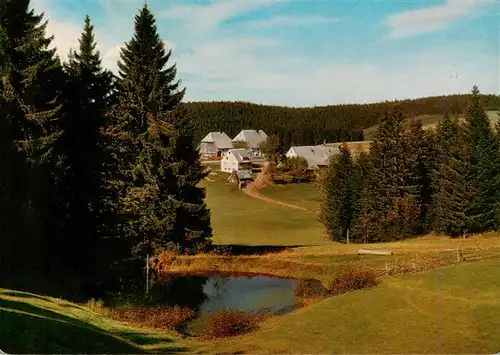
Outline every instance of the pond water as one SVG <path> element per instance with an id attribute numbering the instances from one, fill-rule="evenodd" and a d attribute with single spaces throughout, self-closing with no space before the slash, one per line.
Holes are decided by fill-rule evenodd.
<path id="1" fill-rule="evenodd" d="M 272 312 L 283 312 L 292 311 L 294 304 L 294 291 L 296 280 L 287 279 L 265 276 L 242 276 L 222 275 L 200 276 L 188 276 L 174 275 L 153 285 L 150 292 L 150 302 L 156 305 L 174 305 L 187 306 L 195 310 L 201 315 L 209 313 L 219 309 L 229 308 L 237 310 L 250 311 L 268 310 Z"/>

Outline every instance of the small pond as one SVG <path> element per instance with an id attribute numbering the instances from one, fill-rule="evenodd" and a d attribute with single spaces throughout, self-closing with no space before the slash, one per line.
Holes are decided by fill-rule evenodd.
<path id="1" fill-rule="evenodd" d="M 265 276 L 234 276 L 221 274 L 208 276 L 185 276 L 177 275 L 168 277 L 160 283 L 154 284 L 150 292 L 151 300 L 154 304 L 162 304 L 187 306 L 196 310 L 198 314 L 206 314 L 221 309 L 228 308 L 245 311 L 255 311 L 267 309 L 273 312 L 289 311 L 293 309 L 295 280 L 283 279 Z"/>
<path id="2" fill-rule="evenodd" d="M 162 277 L 161 281 L 156 281 L 151 287 L 148 300 L 139 302 L 144 305 L 157 306 L 172 306 L 176 305 L 189 307 L 201 316 L 217 310 L 229 308 L 244 311 L 255 311 L 266 310 L 275 313 L 284 313 L 292 311 L 296 300 L 295 293 L 297 284 L 305 280 L 284 279 L 270 276 L 254 275 L 215 274 L 209 275 L 180 275 L 175 274 Z M 114 306 L 119 306 L 121 302 L 115 300 Z M 315 287 L 322 288 L 320 283 L 316 282 Z M 130 298 L 127 303 L 135 302 Z"/>

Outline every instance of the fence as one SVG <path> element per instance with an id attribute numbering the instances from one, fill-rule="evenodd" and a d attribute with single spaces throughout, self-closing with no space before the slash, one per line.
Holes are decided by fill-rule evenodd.
<path id="1" fill-rule="evenodd" d="M 500 256 L 500 249 L 498 248 L 491 249 L 477 248 L 468 248 L 464 249 L 459 248 L 455 249 L 446 249 L 429 254 L 417 255 L 412 258 L 385 262 L 385 266 L 384 270 L 377 270 L 377 276 L 402 274 L 422 271 L 455 264 L 480 260 L 496 256 Z"/>

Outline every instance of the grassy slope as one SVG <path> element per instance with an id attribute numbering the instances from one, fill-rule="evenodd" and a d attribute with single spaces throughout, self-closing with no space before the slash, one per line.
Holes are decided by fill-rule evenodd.
<path id="1" fill-rule="evenodd" d="M 108 320 L 84 307 L 56 299 L 0 289 L 0 344 L 6 353 L 140 353 L 149 352 L 172 353 L 176 352 L 197 353 L 229 352 L 288 353 L 492 353 L 500 351 L 500 257 L 485 261 L 465 264 L 416 274 L 386 278 L 379 287 L 330 298 L 314 305 L 264 322 L 259 330 L 248 335 L 211 342 L 180 339 L 173 334 L 137 329 Z"/>
<path id="2" fill-rule="evenodd" d="M 0 350 L 9 353 L 143 353 L 150 351 L 167 353 L 178 352 L 190 352 L 203 351 L 203 348 L 193 346 L 193 342 L 178 339 L 174 334 L 166 332 L 158 332 L 130 327 L 107 319 L 97 313 L 89 311 L 86 307 L 58 299 L 27 293 L 0 289 Z"/>
<path id="3" fill-rule="evenodd" d="M 212 224 L 214 231 L 214 239 L 216 243 L 223 244 L 260 245 L 319 245 L 327 243 L 324 237 L 323 229 L 314 214 L 260 201 L 246 195 L 233 186 L 226 185 L 223 181 L 223 173 L 218 176 L 209 176 L 214 182 L 204 181 L 203 185 L 207 191 L 207 202 L 212 214 Z"/>

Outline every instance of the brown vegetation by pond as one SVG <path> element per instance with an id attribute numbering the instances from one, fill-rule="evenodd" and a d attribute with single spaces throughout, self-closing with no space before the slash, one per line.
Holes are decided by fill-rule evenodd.
<path id="1" fill-rule="evenodd" d="M 178 306 L 168 307 L 158 306 L 156 307 L 125 307 L 114 309 L 107 309 L 106 312 L 109 317 L 113 319 L 136 325 L 154 329 L 171 330 L 179 331 L 184 324 L 195 317 L 195 313 L 191 308 Z"/>
<path id="2" fill-rule="evenodd" d="M 308 306 L 317 302 L 327 297 L 328 296 L 328 292 L 322 285 L 319 281 L 311 279 L 307 279 L 305 280 L 297 280 L 294 286 L 295 307 L 299 308 Z"/>
<path id="3" fill-rule="evenodd" d="M 271 315 L 265 312 L 246 312 L 229 309 L 222 309 L 214 312 L 207 316 L 200 339 L 207 340 L 241 335 L 247 333 L 257 330 L 259 322 Z"/>
<path id="4" fill-rule="evenodd" d="M 381 282 L 377 277 L 376 273 L 370 269 L 355 267 L 349 264 L 344 270 L 334 277 L 330 284 L 327 287 L 329 292 L 333 295 L 339 295 L 348 292 L 376 286 Z"/>

